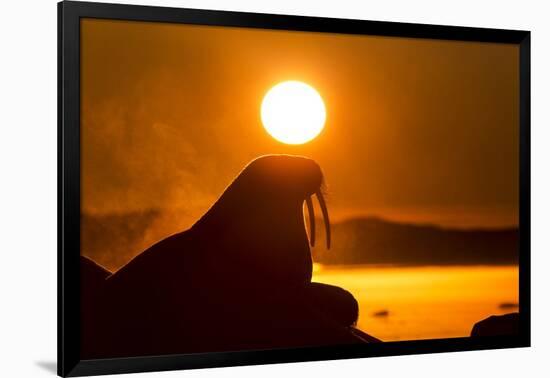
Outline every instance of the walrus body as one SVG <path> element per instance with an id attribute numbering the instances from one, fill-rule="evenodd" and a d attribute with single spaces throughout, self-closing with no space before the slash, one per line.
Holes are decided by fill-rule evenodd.
<path id="1" fill-rule="evenodd" d="M 82 340 L 83 355 L 89 358 L 283 347 L 361 342 L 346 329 L 357 320 L 358 306 L 352 295 L 340 288 L 321 284 L 312 284 L 312 263 L 308 237 L 304 225 L 303 204 L 313 193 L 319 196 L 328 231 L 328 214 L 320 193 L 323 177 L 319 166 L 310 159 L 284 155 L 271 155 L 256 159 L 247 166 L 203 217 L 188 230 L 169 237 L 155 244 L 106 279 L 94 329 L 102 329 L 92 340 Z M 313 225 L 310 237 L 313 243 L 315 233 Z M 307 207 L 312 212 L 310 200 Z"/>

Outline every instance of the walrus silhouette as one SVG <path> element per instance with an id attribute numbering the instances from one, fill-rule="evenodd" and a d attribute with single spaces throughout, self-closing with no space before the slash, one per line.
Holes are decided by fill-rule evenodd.
<path id="1" fill-rule="evenodd" d="M 256 159 L 247 165 L 213 205 L 190 229 L 156 243 L 106 279 L 94 329 L 102 329 L 93 340 L 82 340 L 83 355 L 92 357 L 158 354 L 310 345 L 362 343 L 348 328 L 357 320 L 358 306 L 352 295 L 341 288 L 312 282 L 312 261 L 309 244 L 315 244 L 315 218 L 311 196 L 317 196 L 325 224 L 326 246 L 330 248 L 330 221 L 322 191 L 323 175 L 318 163 L 304 157 L 285 155 L 267 155 Z M 305 225 L 303 209 L 305 202 L 310 221 L 309 241 Z"/>

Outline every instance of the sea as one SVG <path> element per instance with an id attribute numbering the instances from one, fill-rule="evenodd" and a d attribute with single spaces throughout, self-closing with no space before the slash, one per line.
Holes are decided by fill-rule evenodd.
<path id="1" fill-rule="evenodd" d="M 519 271 L 518 266 L 424 266 L 420 267 L 356 265 L 350 266 L 331 266 L 315 264 L 314 269 L 313 281 L 340 286 L 351 292 L 358 301 L 360 310 L 357 328 L 383 341 L 396 341 L 464 337 L 469 336 L 472 328 L 475 323 L 490 316 L 518 311 Z"/>

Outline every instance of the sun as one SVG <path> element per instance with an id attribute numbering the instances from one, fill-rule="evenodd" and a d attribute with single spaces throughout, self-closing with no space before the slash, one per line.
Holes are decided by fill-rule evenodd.
<path id="1" fill-rule="evenodd" d="M 324 128 L 326 117 L 326 110 L 323 100 L 317 91 L 311 86 L 299 81 L 286 81 L 276 85 L 269 90 L 262 101 L 261 110 L 261 119 L 264 127 L 271 136 L 277 140 L 284 143 L 297 145 L 305 143 L 315 138 Z"/>

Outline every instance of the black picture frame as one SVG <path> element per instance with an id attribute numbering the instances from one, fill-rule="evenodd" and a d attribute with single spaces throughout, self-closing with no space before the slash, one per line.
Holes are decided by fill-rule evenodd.
<path id="1" fill-rule="evenodd" d="M 83 2 L 62 1 L 58 5 L 58 375 L 73 376 L 122 373 L 307 361 L 489 349 L 524 347 L 530 346 L 530 105 L 530 31 L 524 31 L 370 21 L 219 11 Z M 461 338 L 392 342 L 347 346 L 273 350 L 266 350 L 90 360 L 81 360 L 79 354 L 80 336 L 79 275 L 80 237 L 80 76 L 80 38 L 79 27 L 81 18 L 131 20 L 285 30 L 388 36 L 518 44 L 520 51 L 519 73 L 520 81 L 519 95 L 520 149 L 520 279 L 519 296 L 520 334 L 516 336 Z"/>

